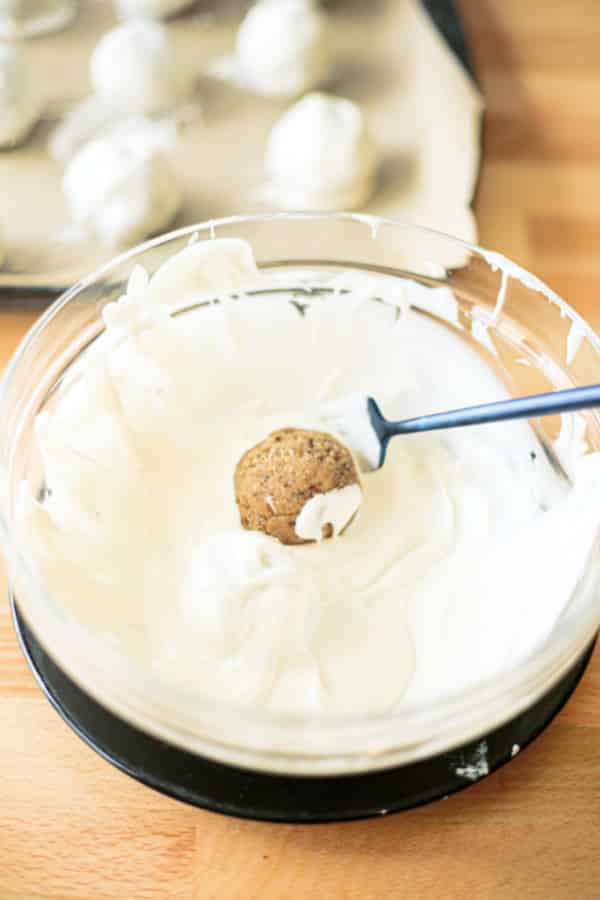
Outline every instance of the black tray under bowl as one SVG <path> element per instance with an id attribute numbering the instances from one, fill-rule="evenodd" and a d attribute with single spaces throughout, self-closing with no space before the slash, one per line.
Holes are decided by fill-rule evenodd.
<path id="1" fill-rule="evenodd" d="M 111 713 L 82 690 L 60 669 L 42 648 L 22 618 L 13 602 L 14 623 L 23 651 L 41 687 L 52 704 L 69 726 L 90 746 L 112 764 L 144 784 L 184 802 L 210 810 L 245 818 L 282 822 L 312 823 L 358 819 L 409 809 L 449 795 L 473 784 L 509 761 L 543 731 L 569 698 L 583 674 L 593 651 L 593 642 L 563 679 L 531 707 L 500 727 L 459 748 L 413 764 L 365 774 L 321 777 L 273 775 L 222 764 L 179 749 L 138 729 Z"/>

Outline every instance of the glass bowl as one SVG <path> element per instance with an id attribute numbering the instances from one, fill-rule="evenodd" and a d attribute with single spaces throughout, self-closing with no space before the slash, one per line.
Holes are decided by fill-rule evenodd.
<path id="1" fill-rule="evenodd" d="M 408 224 L 355 214 L 279 214 L 230 218 L 181 229 L 148 242 L 116 258 L 63 294 L 31 329 L 16 352 L 0 384 L 0 530 L 11 583 L 22 616 L 51 657 L 86 692 L 126 722 L 187 750 L 224 763 L 274 773 L 314 775 L 366 772 L 415 762 L 464 744 L 520 714 L 554 686 L 587 650 L 600 624 L 599 580 L 600 542 L 597 538 L 584 572 L 550 637 L 510 672 L 421 706 L 361 717 L 280 715 L 219 704 L 165 685 L 109 643 L 71 618 L 38 580 L 15 542 L 15 499 L 22 479 L 41 486 L 41 475 L 33 441 L 33 421 L 82 362 L 84 353 L 103 332 L 102 308 L 122 293 L 134 263 L 141 263 L 151 272 L 191 240 L 233 236 L 251 241 L 260 268 L 294 284 L 351 268 L 414 281 L 426 286 L 450 286 L 456 300 L 455 309 L 428 311 L 475 346 L 514 395 L 596 382 L 600 366 L 600 342 L 588 324 L 536 278 L 498 256 L 442 234 Z M 549 417 L 534 425 L 549 454 L 558 432 L 558 420 Z M 600 449 L 600 419 L 595 411 L 585 414 L 589 450 Z"/>

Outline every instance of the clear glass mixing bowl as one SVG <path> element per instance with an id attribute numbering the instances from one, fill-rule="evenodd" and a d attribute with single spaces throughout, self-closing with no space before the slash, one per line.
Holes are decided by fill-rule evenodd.
<path id="1" fill-rule="evenodd" d="M 60 606 L 60 599 L 50 597 L 19 551 L 14 538 L 15 497 L 22 478 L 42 485 L 31 429 L 37 412 L 47 405 L 84 352 L 103 331 L 101 309 L 122 292 L 134 263 L 142 263 L 151 273 L 167 258 L 187 245 L 190 238 L 235 237 L 250 240 L 261 268 L 289 272 L 291 282 L 306 272 L 317 274 L 348 268 L 378 272 L 390 278 L 408 278 L 430 286 L 448 285 L 459 304 L 448 325 L 470 342 L 487 322 L 495 353 L 480 342 L 475 344 L 514 394 L 568 387 L 600 380 L 600 342 L 587 323 L 532 276 L 514 267 L 508 275 L 499 257 L 441 234 L 398 222 L 357 215 L 286 214 L 220 220 L 167 234 L 120 256 L 64 293 L 33 327 L 16 352 L 0 386 L 0 528 L 11 584 L 19 609 L 49 654 L 84 690 L 121 717 L 153 735 L 218 761 L 274 772 L 314 774 L 368 771 L 415 761 L 462 744 L 484 734 L 530 706 L 559 680 L 588 646 L 600 624 L 599 576 L 600 542 L 596 542 L 584 573 L 550 638 L 519 665 L 501 676 L 427 705 L 358 718 L 323 716 L 307 719 L 225 706 L 167 687 L 104 640 L 70 618 Z M 588 447 L 600 449 L 600 421 L 596 411 L 586 414 Z M 555 419 L 543 419 L 536 427 L 549 453 L 559 425 Z"/>

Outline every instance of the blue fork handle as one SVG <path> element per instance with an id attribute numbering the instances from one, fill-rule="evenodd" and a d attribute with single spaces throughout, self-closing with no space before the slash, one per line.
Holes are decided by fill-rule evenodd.
<path id="1" fill-rule="evenodd" d="M 386 420 L 384 428 L 387 439 L 395 435 L 489 423 L 513 419 L 538 417 L 596 407 L 600 407 L 600 384 L 546 393 L 453 410 L 395 422 Z"/>

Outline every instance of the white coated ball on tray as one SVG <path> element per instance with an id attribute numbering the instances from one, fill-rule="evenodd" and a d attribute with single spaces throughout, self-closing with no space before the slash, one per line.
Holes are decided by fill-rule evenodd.
<path id="1" fill-rule="evenodd" d="M 123 131 L 91 141 L 76 153 L 66 168 L 62 185 L 73 221 L 107 245 L 122 246 L 132 244 L 163 230 L 169 225 L 181 206 L 182 196 L 175 174 L 160 148 L 153 146 L 145 133 Z"/>
<path id="2" fill-rule="evenodd" d="M 248 12 L 239 29 L 236 42 L 235 57 L 239 77 L 247 86 L 260 93 L 276 96 L 296 96 L 319 85 L 328 73 L 332 62 L 331 44 L 327 18 L 311 0 L 260 0 Z"/>
<path id="3" fill-rule="evenodd" d="M 163 24 L 146 19 L 133 19 L 114 28 L 102 37 L 93 52 L 90 63 L 90 72 L 93 88 L 98 97 L 115 108 L 147 113 L 159 113 L 168 110 L 189 99 L 193 89 L 194 75 L 178 55 L 168 30 Z"/>
<path id="4" fill-rule="evenodd" d="M 265 166 L 268 182 L 265 192 L 267 200 L 274 205 L 286 209 L 331 210 L 357 209 L 365 205 L 375 190 L 379 155 L 370 137 L 361 109 L 351 101 L 323 93 L 316 92 L 305 96 L 284 113 L 271 130 L 267 144 Z"/>

